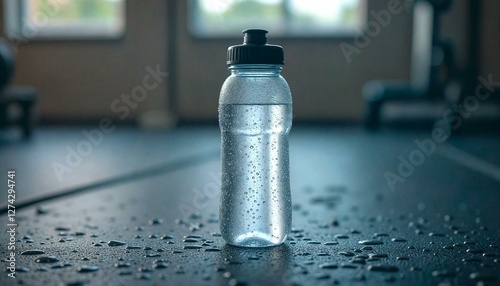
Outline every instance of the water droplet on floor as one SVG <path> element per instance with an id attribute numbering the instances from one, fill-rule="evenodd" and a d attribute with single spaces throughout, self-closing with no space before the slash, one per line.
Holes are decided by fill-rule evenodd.
<path id="1" fill-rule="evenodd" d="M 132 265 L 130 263 L 122 262 L 120 263 L 118 263 L 114 264 L 114 267 L 117 268 L 128 268 Z"/>
<path id="2" fill-rule="evenodd" d="M 357 269 L 358 267 L 357 265 L 349 264 L 343 264 L 339 267 L 346 269 Z"/>
<path id="3" fill-rule="evenodd" d="M 355 279 L 359 281 L 364 281 L 366 280 L 366 276 L 362 273 L 361 273 L 357 275 L 356 275 Z"/>
<path id="4" fill-rule="evenodd" d="M 168 268 L 169 264 L 166 262 L 157 262 L 153 264 L 153 268 L 156 269 L 161 269 Z"/>
<path id="5" fill-rule="evenodd" d="M 55 269 L 60 269 L 72 266 L 72 264 L 68 263 L 62 263 L 54 265 L 50 268 Z"/>
<path id="6" fill-rule="evenodd" d="M 319 268 L 326 269 L 337 269 L 338 267 L 339 266 L 335 263 L 324 263 L 319 265 Z"/>
<path id="7" fill-rule="evenodd" d="M 45 252 L 41 250 L 37 249 L 31 249 L 33 250 L 28 250 L 21 252 L 21 255 L 36 255 L 45 254 Z"/>
<path id="8" fill-rule="evenodd" d="M 409 257 L 403 256 L 400 256 L 396 257 L 396 260 L 409 260 Z"/>
<path id="9" fill-rule="evenodd" d="M 339 243 L 335 241 L 327 241 L 329 242 L 325 242 L 322 244 L 327 245 L 338 245 Z"/>
<path id="10" fill-rule="evenodd" d="M 348 257 L 351 257 L 355 255 L 355 253 L 348 251 L 340 251 L 342 252 L 338 252 L 338 254 Z"/>
<path id="11" fill-rule="evenodd" d="M 150 268 L 146 267 L 140 267 L 136 270 L 138 270 L 138 272 L 152 272 L 152 270 Z"/>
<path id="12" fill-rule="evenodd" d="M 429 232 L 431 233 L 427 234 L 432 237 L 444 237 L 445 235 L 446 234 L 440 233 Z"/>
<path id="13" fill-rule="evenodd" d="M 358 244 L 365 245 L 378 245 L 383 244 L 383 242 L 379 240 L 375 240 L 369 239 L 368 240 L 364 240 L 358 241 Z"/>
<path id="14" fill-rule="evenodd" d="M 95 266 L 81 265 L 83 266 L 81 266 L 77 268 L 77 272 L 81 273 L 94 272 L 99 270 L 99 267 Z"/>
<path id="15" fill-rule="evenodd" d="M 233 265 L 237 265 L 244 264 L 240 261 L 235 260 L 227 259 L 228 258 L 224 259 L 224 263 L 227 264 Z"/>
<path id="16" fill-rule="evenodd" d="M 151 280 L 152 277 L 151 274 L 147 273 L 138 273 L 136 277 L 139 279 L 144 280 Z"/>
<path id="17" fill-rule="evenodd" d="M 30 270 L 30 269 L 26 267 L 16 267 L 15 270 L 17 272 L 23 272 L 23 273 L 31 271 Z"/>
<path id="18" fill-rule="evenodd" d="M 350 263 L 361 264 L 366 264 L 366 263 L 365 259 L 359 258 L 355 258 L 349 261 Z"/>
<path id="19" fill-rule="evenodd" d="M 35 262 L 40 263 L 54 263 L 59 261 L 59 259 L 57 257 L 53 256 L 43 256 L 36 259 Z"/>
<path id="20" fill-rule="evenodd" d="M 197 249 L 204 248 L 200 245 L 187 245 L 182 248 L 184 249 Z"/>
<path id="21" fill-rule="evenodd" d="M 163 220 L 159 218 L 155 218 L 148 221 L 149 226 L 150 225 L 159 225 L 163 223 Z"/>
<path id="22" fill-rule="evenodd" d="M 309 241 L 305 244 L 316 245 L 321 244 L 321 242 L 317 241 Z"/>
<path id="23" fill-rule="evenodd" d="M 479 258 L 465 258 L 461 260 L 465 263 L 471 263 L 480 262 L 483 260 Z"/>
<path id="24" fill-rule="evenodd" d="M 107 242 L 107 245 L 112 247 L 117 246 L 121 246 L 126 245 L 126 243 L 122 241 L 116 240 L 111 240 Z"/>
<path id="25" fill-rule="evenodd" d="M 51 211 L 50 210 L 42 206 L 37 206 L 36 210 L 36 214 L 38 215 L 42 215 L 47 214 Z"/>
<path id="26" fill-rule="evenodd" d="M 484 253 L 484 251 L 480 249 L 470 249 L 470 248 L 465 251 L 468 253 L 476 254 L 480 254 Z"/>
<path id="27" fill-rule="evenodd" d="M 227 269 L 226 268 L 222 266 L 219 266 L 215 268 L 215 272 L 223 272 Z"/>
<path id="28" fill-rule="evenodd" d="M 370 265 L 366 268 L 370 271 L 385 272 L 395 272 L 399 271 L 399 268 L 397 266 L 389 265 Z"/>
<path id="29" fill-rule="evenodd" d="M 228 284 L 230 285 L 228 286 L 246 286 L 249 285 L 245 282 L 234 279 L 231 279 Z"/>
<path id="30" fill-rule="evenodd" d="M 125 248 L 128 249 L 141 249 L 141 247 L 139 246 L 135 246 L 129 245 Z"/>
<path id="31" fill-rule="evenodd" d="M 391 241 L 396 242 L 407 242 L 407 240 L 403 238 L 392 238 Z"/>
<path id="32" fill-rule="evenodd" d="M 435 270 L 437 271 L 432 271 L 432 276 L 437 277 L 453 277 L 457 275 L 457 273 L 456 271 L 448 270 Z"/>
<path id="33" fill-rule="evenodd" d="M 474 272 L 469 275 L 469 278 L 473 280 L 484 281 L 493 282 L 498 280 L 498 276 L 494 274 L 484 273 L 478 272 Z"/>
<path id="34" fill-rule="evenodd" d="M 178 265 L 174 271 L 174 273 L 179 274 L 184 274 L 185 272 L 182 266 Z"/>

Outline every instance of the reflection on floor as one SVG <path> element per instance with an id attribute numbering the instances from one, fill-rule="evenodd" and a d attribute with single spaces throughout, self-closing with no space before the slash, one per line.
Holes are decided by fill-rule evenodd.
<path id="1" fill-rule="evenodd" d="M 0 285 L 41 285 L 204 285 L 312 285 L 349 284 L 355 281 L 364 281 L 369 285 L 393 282 L 402 285 L 475 285 L 480 281 L 485 285 L 499 285 L 500 232 L 498 218 L 500 156 L 498 135 L 491 134 L 453 137 L 445 142 L 432 141 L 431 132 L 383 130 L 370 134 L 357 127 L 295 126 L 291 133 L 290 152 L 293 207 L 293 230 L 284 246 L 262 249 L 242 249 L 225 245 L 218 230 L 218 194 L 207 189 L 220 184 L 219 134 L 216 126 L 185 127 L 161 133 L 146 132 L 130 128 L 121 128 L 102 137 L 87 137 L 82 129 L 90 132 L 93 128 L 42 128 L 31 141 L 22 143 L 0 142 L 1 172 L 16 170 L 16 280 L 8 277 L 9 269 L 0 278 Z M 2 200 L 3 230 L 0 241 L 8 242 L 6 200 Z M 4 247 L 0 253 L 7 259 L 11 252 Z M 0 183 L 7 186 L 7 176 L 3 175 Z M 5 269 L 11 262 L 2 261 Z"/>

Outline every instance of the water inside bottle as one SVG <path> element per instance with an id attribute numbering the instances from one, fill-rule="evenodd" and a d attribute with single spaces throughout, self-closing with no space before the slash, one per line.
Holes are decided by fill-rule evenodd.
<path id="1" fill-rule="evenodd" d="M 219 118 L 222 135 L 222 187 L 220 215 L 221 232 L 225 240 L 231 245 L 250 247 L 263 247 L 281 244 L 286 238 L 291 226 L 291 201 L 289 175 L 288 135 L 292 124 L 292 105 L 248 105 L 222 104 L 219 108 Z"/>

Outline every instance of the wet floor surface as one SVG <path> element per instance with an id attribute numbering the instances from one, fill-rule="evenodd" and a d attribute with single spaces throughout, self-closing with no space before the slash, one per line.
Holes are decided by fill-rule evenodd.
<path id="1" fill-rule="evenodd" d="M 16 279 L 8 277 L 8 269 L 0 278 L 0 285 L 353 285 L 500 285 L 500 209 L 500 139 L 498 135 L 478 135 L 452 138 L 443 143 L 429 143 L 430 132 L 383 130 L 377 133 L 367 133 L 356 127 L 339 128 L 296 126 L 291 133 L 290 150 L 293 215 L 293 229 L 284 245 L 266 249 L 246 249 L 227 246 L 219 234 L 218 215 L 220 172 L 218 128 L 208 127 L 186 127 L 163 133 L 143 132 L 125 127 L 109 134 L 60 179 L 52 163 L 66 164 L 67 147 L 75 149 L 84 138 L 80 129 L 47 128 L 40 130 L 32 142 L 23 143 L 1 142 L 2 172 L 1 184 L 7 185 L 7 170 L 16 169 Z M 8 259 L 7 194 L 2 200 L 2 257 Z M 10 263 L 4 260 L 2 264 L 5 270 Z"/>

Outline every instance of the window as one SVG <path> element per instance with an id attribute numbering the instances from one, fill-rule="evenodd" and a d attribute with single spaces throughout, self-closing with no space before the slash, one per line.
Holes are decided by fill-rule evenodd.
<path id="1" fill-rule="evenodd" d="M 125 26 L 125 0 L 4 0 L 4 5 L 6 34 L 9 38 L 30 40 L 31 39 L 55 39 L 116 38 L 120 37 L 124 34 Z"/>
<path id="2" fill-rule="evenodd" d="M 272 31 L 273 35 L 284 36 L 316 37 L 329 36 L 353 36 L 361 32 L 366 21 L 365 0 L 191 0 L 190 30 L 195 36 L 203 38 L 224 37 L 238 35 L 244 29 L 251 27 L 265 28 Z"/>

